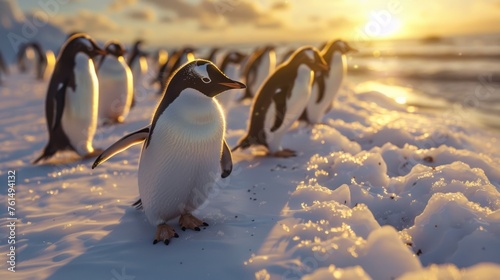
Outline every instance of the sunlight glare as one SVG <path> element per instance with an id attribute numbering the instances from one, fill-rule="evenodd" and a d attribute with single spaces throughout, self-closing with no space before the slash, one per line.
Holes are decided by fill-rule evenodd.
<path id="1" fill-rule="evenodd" d="M 386 11 L 372 11 L 369 15 L 369 19 L 364 28 L 365 34 L 373 38 L 390 38 L 397 37 L 401 32 L 402 26 L 402 22 L 399 18 L 392 14 Z"/>

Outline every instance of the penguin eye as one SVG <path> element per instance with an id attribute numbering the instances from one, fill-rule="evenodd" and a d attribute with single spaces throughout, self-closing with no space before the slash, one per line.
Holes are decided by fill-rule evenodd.
<path id="1" fill-rule="evenodd" d="M 201 80 L 205 83 L 207 84 L 211 82 L 211 79 L 207 77 L 202 77 Z"/>

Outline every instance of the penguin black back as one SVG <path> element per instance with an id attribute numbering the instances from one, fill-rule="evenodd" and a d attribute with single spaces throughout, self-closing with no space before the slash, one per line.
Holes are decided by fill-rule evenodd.
<path id="1" fill-rule="evenodd" d="M 225 71 L 226 67 L 231 63 L 235 64 L 240 65 L 246 57 L 245 55 L 237 51 L 232 51 L 228 53 L 227 53 L 222 62 L 220 68 L 223 71 Z"/>
<path id="2" fill-rule="evenodd" d="M 141 50 L 140 48 L 143 43 L 143 41 L 141 40 L 137 40 L 134 44 L 130 53 L 127 63 L 130 66 L 128 67 L 132 67 L 132 64 L 141 56 L 146 55 L 146 53 L 142 51 Z"/>
<path id="3" fill-rule="evenodd" d="M 269 51 L 274 50 L 274 46 L 266 46 L 258 49 L 249 57 L 247 62 L 243 71 L 243 76 L 246 77 L 246 82 L 249 87 L 247 87 L 243 96 L 241 100 L 245 99 L 249 99 L 253 98 L 252 91 L 251 93 L 250 86 L 252 84 L 254 84 L 257 79 L 258 66 L 259 66 L 262 60 L 265 53 Z"/>
<path id="4" fill-rule="evenodd" d="M 220 49 L 218 47 L 214 47 L 210 52 L 207 58 L 208 61 L 211 61 L 215 63 L 216 54 L 218 53 Z"/>

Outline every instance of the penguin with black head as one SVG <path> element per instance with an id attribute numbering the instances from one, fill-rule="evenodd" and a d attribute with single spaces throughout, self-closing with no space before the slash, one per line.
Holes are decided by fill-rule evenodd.
<path id="1" fill-rule="evenodd" d="M 294 122 L 298 119 L 305 108 L 309 100 L 314 75 L 314 71 L 324 71 L 328 69 L 328 66 L 316 48 L 310 47 L 302 47 L 294 52 L 289 59 L 279 66 L 276 70 L 264 83 L 257 94 L 251 107 L 250 120 L 247 133 L 232 150 L 233 151 L 239 148 L 245 149 L 254 145 L 264 145 L 268 150 L 268 155 L 278 157 L 290 157 L 296 155 L 295 151 L 288 149 L 283 149 L 281 145 L 281 139 Z"/>
<path id="2" fill-rule="evenodd" d="M 97 156 L 102 150 L 94 149 L 92 144 L 97 125 L 99 89 L 97 77 L 92 59 L 97 56 L 106 54 L 91 37 L 83 33 L 78 33 L 69 38 L 62 47 L 56 62 L 55 68 L 50 80 L 47 92 L 45 107 L 46 118 L 49 135 L 49 140 L 42 154 L 32 163 L 37 164 L 40 160 L 46 160 L 52 157 L 57 151 L 71 150 L 85 158 Z"/>
<path id="3" fill-rule="evenodd" d="M 205 222 L 193 216 L 192 212 L 205 202 L 209 193 L 219 176 L 223 178 L 229 176 L 232 170 L 231 153 L 225 140 L 225 118 L 221 107 L 214 97 L 227 90 L 245 88 L 244 84 L 230 79 L 210 61 L 197 59 L 184 65 L 174 73 L 153 116 L 151 125 L 125 136 L 106 150 L 97 158 L 92 167 L 94 168 L 117 153 L 135 144 L 143 143 L 139 165 L 138 178 L 139 191 L 141 199 L 134 204 L 143 208 L 149 222 L 157 227 L 153 243 L 162 242 L 168 245 L 171 238 L 179 236 L 167 222 L 179 216 L 179 225 L 183 230 L 188 229 L 199 231 L 201 226 L 209 226 Z"/>

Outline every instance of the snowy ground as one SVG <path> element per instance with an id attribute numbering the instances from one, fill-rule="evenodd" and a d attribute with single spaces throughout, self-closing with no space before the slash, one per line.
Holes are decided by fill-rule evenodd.
<path id="1" fill-rule="evenodd" d="M 297 125 L 286 136 L 284 146 L 299 151 L 299 157 L 287 159 L 265 158 L 259 149 L 233 153 L 235 166 L 231 177 L 220 181 L 208 201 L 196 214 L 211 225 L 200 232 L 183 231 L 172 221 L 180 235 L 167 246 L 151 244 L 155 228 L 147 223 L 144 214 L 129 206 L 138 196 L 136 169 L 141 148 L 136 145 L 93 170 L 89 167 L 93 161 L 71 161 L 66 157 L 57 158 L 59 164 L 34 166 L 29 163 L 40 154 L 47 140 L 44 107 L 46 82 L 34 81 L 32 75 L 11 74 L 0 89 L 1 102 L 0 119 L 0 157 L 2 217 L 7 217 L 7 170 L 16 170 L 16 273 L 7 272 L 8 235 L 6 218 L 1 221 L 1 279 L 348 279 L 421 279 L 428 277 L 461 279 L 496 279 L 500 273 L 500 133 L 473 126 L 444 112 L 427 113 L 400 105 L 376 91 L 361 91 L 348 81 L 324 124 L 311 127 Z M 140 91 L 140 101 L 124 124 L 99 129 L 94 146 L 105 148 L 127 133 L 140 128 L 148 123 L 158 100 L 154 90 Z M 228 143 L 232 147 L 245 131 L 249 104 L 231 106 L 228 113 Z"/>

